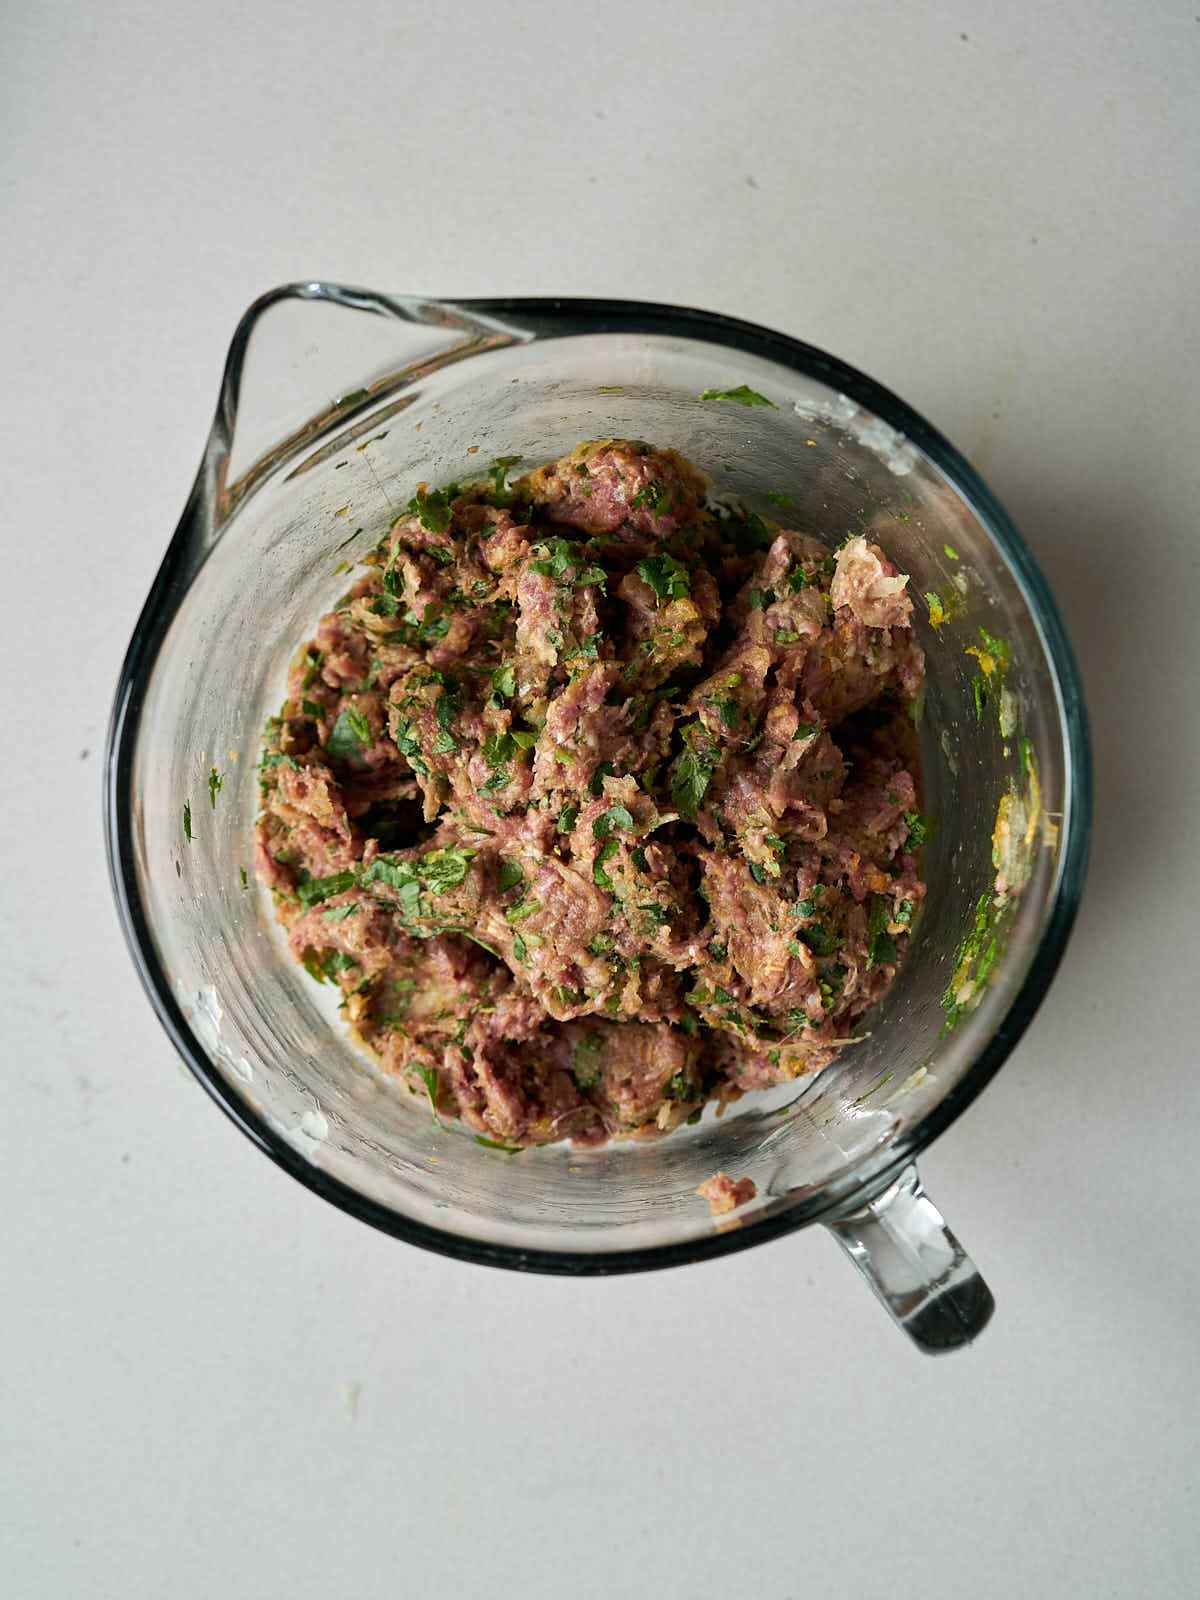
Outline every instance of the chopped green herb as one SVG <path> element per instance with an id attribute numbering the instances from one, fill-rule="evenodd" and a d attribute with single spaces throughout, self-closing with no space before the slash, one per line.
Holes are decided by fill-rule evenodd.
<path id="1" fill-rule="evenodd" d="M 559 815 L 556 826 L 556 832 L 560 834 L 570 833 L 578 816 L 580 808 L 578 804 L 572 803 L 563 807 Z"/>
<path id="2" fill-rule="evenodd" d="M 491 672 L 490 680 L 493 697 L 499 700 L 512 699 L 516 692 L 516 681 L 514 667 L 510 664 L 505 664 Z"/>
<path id="3" fill-rule="evenodd" d="M 916 811 L 904 812 L 903 818 L 909 830 L 903 848 L 910 851 L 920 847 L 926 843 L 932 826 L 929 818 Z"/>
<path id="4" fill-rule="evenodd" d="M 501 893 L 505 893 L 524 881 L 524 876 L 521 866 L 514 860 L 505 857 L 501 862 L 498 877 L 498 887 Z"/>
<path id="5" fill-rule="evenodd" d="M 320 704 L 306 698 L 301 701 L 302 714 L 317 721 L 324 717 L 325 711 L 324 707 Z"/>
<path id="6" fill-rule="evenodd" d="M 609 837 L 602 845 L 595 859 L 593 870 L 593 880 L 600 888 L 613 889 L 612 880 L 604 869 L 605 864 L 619 849 L 618 841 Z"/>
<path id="7" fill-rule="evenodd" d="M 436 1119 L 438 1112 L 438 1101 L 439 1083 L 438 1072 L 435 1067 L 420 1067 L 419 1073 L 426 1090 L 432 1113 Z"/>
<path id="8" fill-rule="evenodd" d="M 340 712 L 326 742 L 326 751 L 334 760 L 345 760 L 358 755 L 372 744 L 371 726 L 367 717 L 356 709 L 345 709 Z"/>
<path id="9" fill-rule="evenodd" d="M 509 506 L 514 498 L 515 492 L 507 487 L 507 474 L 509 469 L 519 463 L 522 458 L 518 455 L 510 455 L 495 458 L 487 474 L 492 484 L 491 499 L 497 507 Z"/>
<path id="10" fill-rule="evenodd" d="M 955 548 L 948 543 L 944 543 L 943 548 L 945 555 L 951 560 L 956 561 L 960 560 L 959 554 Z"/>
<path id="11" fill-rule="evenodd" d="M 245 891 L 249 886 L 249 880 L 246 870 L 243 865 L 239 870 L 240 886 Z"/>
<path id="12" fill-rule="evenodd" d="M 428 531 L 439 533 L 444 532 L 449 528 L 451 520 L 451 487 L 456 490 L 458 486 L 449 486 L 445 489 L 428 491 L 420 487 L 407 506 L 408 514 L 417 516 L 422 527 Z"/>
<path id="13" fill-rule="evenodd" d="M 731 401 L 746 407 L 764 407 L 777 408 L 774 403 L 756 391 L 752 390 L 744 383 L 734 388 L 724 389 L 715 388 L 706 390 L 698 397 L 703 401 Z"/>
<path id="14" fill-rule="evenodd" d="M 596 1086 L 601 1079 L 604 1050 L 604 1040 L 601 1034 L 595 1031 L 582 1034 L 575 1042 L 572 1051 L 572 1069 L 578 1088 L 587 1089 Z"/>
<path id="15" fill-rule="evenodd" d="M 596 767 L 589 782 L 589 791 L 594 797 L 603 794 L 603 778 L 613 774 L 614 767 L 612 761 L 602 761 Z"/>
<path id="16" fill-rule="evenodd" d="M 535 898 L 527 897 L 508 909 L 505 913 L 506 921 L 511 925 L 515 925 L 537 912 L 540 908 L 540 904 Z"/>
<path id="17" fill-rule="evenodd" d="M 361 902 L 355 901 L 340 906 L 327 909 L 322 914 L 323 919 L 335 923 L 343 922 L 350 916 L 360 911 Z"/>
<path id="18" fill-rule="evenodd" d="M 303 873 L 297 887 L 297 895 L 302 905 L 308 909 L 326 899 L 354 887 L 356 879 L 354 871 L 348 869 L 323 877 L 315 878 Z"/>
<path id="19" fill-rule="evenodd" d="M 871 937 L 868 959 L 868 967 L 884 964 L 893 963 L 897 960 L 897 946 L 888 931 L 890 919 L 890 903 L 886 896 L 876 895 L 871 898 L 868 916 L 868 930 Z"/>
<path id="20" fill-rule="evenodd" d="M 490 768 L 498 768 L 515 755 L 517 747 L 512 735 L 506 731 L 490 735 L 484 741 L 482 748 L 483 757 Z"/>
<path id="21" fill-rule="evenodd" d="M 184 836 L 187 842 L 191 843 L 193 839 L 191 812 L 190 800 L 184 803 L 182 815 Z"/>
<path id="22" fill-rule="evenodd" d="M 224 776 L 218 772 L 215 767 L 211 767 L 207 782 L 211 808 L 215 810 L 217 794 L 222 790 L 224 783 Z"/>
<path id="23" fill-rule="evenodd" d="M 820 923 L 814 923 L 798 931 L 797 937 L 815 956 L 824 957 L 835 955 L 841 947 L 841 940 L 836 934 Z"/>
<path id="24" fill-rule="evenodd" d="M 752 512 L 745 517 L 744 524 L 746 537 L 745 542 L 751 549 L 762 550 L 768 549 L 773 541 L 772 529 L 764 519 L 756 513 Z"/>
<path id="25" fill-rule="evenodd" d="M 660 509 L 667 507 L 668 495 L 666 489 L 658 483 L 653 481 L 644 485 L 634 497 L 630 503 L 631 509 L 639 509 L 643 507 L 652 513 L 658 513 Z"/>
<path id="26" fill-rule="evenodd" d="M 694 820 L 718 764 L 718 758 L 702 747 L 696 748 L 696 733 L 700 725 L 695 723 L 684 734 L 685 748 L 675 763 L 672 780 L 672 803 L 677 811 L 688 820 Z"/>
<path id="27" fill-rule="evenodd" d="M 690 593 L 690 577 L 687 569 L 667 553 L 656 556 L 648 557 L 637 563 L 636 573 L 653 590 L 659 603 L 684 597 Z"/>
<path id="28" fill-rule="evenodd" d="M 509 1155 L 521 1154 L 523 1147 L 510 1145 L 487 1138 L 481 1135 L 475 1135 L 474 1141 L 477 1145 Z"/>
<path id="29" fill-rule="evenodd" d="M 600 815 L 593 822 L 593 835 L 597 840 L 607 839 L 614 829 L 625 830 L 632 828 L 634 821 L 632 814 L 624 805 L 616 804 Z"/>

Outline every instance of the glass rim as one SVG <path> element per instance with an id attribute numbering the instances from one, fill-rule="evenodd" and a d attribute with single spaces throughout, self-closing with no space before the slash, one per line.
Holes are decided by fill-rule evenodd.
<path id="1" fill-rule="evenodd" d="M 207 477 L 216 445 L 228 447 L 234 429 L 241 371 L 254 325 L 268 309 L 286 300 L 317 300 L 412 321 L 411 300 L 315 281 L 283 285 L 255 300 L 238 323 L 225 364 L 219 404 L 195 485 L 141 610 L 120 672 L 107 735 L 104 784 L 105 831 L 110 879 L 126 941 L 151 1004 L 178 1054 L 209 1095 L 260 1150 L 306 1187 L 354 1217 L 394 1237 L 451 1258 L 523 1271 L 585 1277 L 650 1270 L 724 1256 L 797 1230 L 841 1210 L 858 1197 L 884 1188 L 973 1102 L 999 1070 L 1029 1025 L 1058 968 L 1078 909 L 1087 865 L 1093 805 L 1090 739 L 1078 667 L 1051 590 L 1011 518 L 976 470 L 939 431 L 889 389 L 839 359 L 803 341 L 724 314 L 652 302 L 582 298 L 422 299 L 420 308 L 451 315 L 458 312 L 512 323 L 536 339 L 612 333 L 691 337 L 761 357 L 850 397 L 919 447 L 970 505 L 1007 562 L 1042 636 L 1057 695 L 1065 758 L 1065 829 L 1056 878 L 1033 959 L 1007 1009 L 957 1084 L 918 1121 L 887 1146 L 865 1177 L 859 1168 L 785 1204 L 744 1218 L 740 1227 L 664 1244 L 599 1250 L 523 1248 L 428 1225 L 364 1194 L 305 1159 L 220 1073 L 188 1022 L 159 959 L 137 884 L 133 842 L 132 770 L 145 690 L 167 630 L 190 583 L 187 562 L 189 534 L 197 517 L 210 518 Z"/>

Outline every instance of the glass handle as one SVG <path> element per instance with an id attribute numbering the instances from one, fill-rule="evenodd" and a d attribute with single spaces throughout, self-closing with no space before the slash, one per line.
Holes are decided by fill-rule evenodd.
<path id="1" fill-rule="evenodd" d="M 302 455 L 308 440 L 326 436 L 331 422 L 345 424 L 332 446 L 347 448 L 414 401 L 422 379 L 445 365 L 535 337 L 532 331 L 482 311 L 428 298 L 383 295 L 321 282 L 291 284 L 263 296 L 245 312 L 234 334 L 223 373 L 217 408 L 193 494 L 172 545 L 171 558 L 177 581 L 188 581 L 222 533 L 236 508 L 281 461 Z"/>
<path id="2" fill-rule="evenodd" d="M 925 1354 L 940 1354 L 967 1345 L 986 1327 L 994 1309 L 994 1299 L 975 1266 L 924 1191 L 916 1167 L 911 1165 L 884 1191 L 853 1210 L 827 1220 L 826 1224 L 896 1322 Z"/>

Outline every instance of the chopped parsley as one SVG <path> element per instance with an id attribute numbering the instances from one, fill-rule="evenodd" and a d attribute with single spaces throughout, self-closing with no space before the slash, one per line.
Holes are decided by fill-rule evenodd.
<path id="1" fill-rule="evenodd" d="M 506 663 L 492 671 L 490 678 L 491 690 L 493 699 L 499 701 L 513 698 L 516 692 L 516 683 L 515 670 L 512 664 Z"/>
<path id="2" fill-rule="evenodd" d="M 595 884 L 603 888 L 612 889 L 613 885 L 611 878 L 605 870 L 605 865 L 619 849 L 619 844 L 615 839 L 609 838 L 602 845 L 596 856 L 593 868 L 593 880 Z"/>
<path id="3" fill-rule="evenodd" d="M 932 828 L 931 820 L 917 811 L 904 812 L 903 819 L 909 830 L 903 845 L 904 850 L 912 851 L 926 843 Z"/>
<path id="4" fill-rule="evenodd" d="M 224 776 L 218 772 L 215 767 L 211 767 L 207 782 L 210 801 L 210 808 L 215 809 L 217 795 L 222 790 L 224 783 Z"/>
<path id="5" fill-rule="evenodd" d="M 580 808 L 578 804 L 572 803 L 563 807 L 556 824 L 556 832 L 561 835 L 570 833 L 578 816 Z"/>
<path id="6" fill-rule="evenodd" d="M 586 1089 L 594 1087 L 600 1082 L 604 1050 L 604 1039 L 600 1033 L 593 1031 L 582 1034 L 575 1042 L 572 1051 L 572 1071 L 579 1088 Z"/>
<path id="7" fill-rule="evenodd" d="M 439 1083 L 438 1072 L 435 1067 L 420 1067 L 418 1071 L 426 1090 L 432 1112 L 436 1119 L 438 1112 L 438 1101 Z"/>
<path id="8" fill-rule="evenodd" d="M 497 507 L 510 505 L 515 497 L 515 492 L 507 487 L 507 474 L 509 469 L 519 463 L 522 458 L 518 455 L 509 455 L 495 458 L 487 473 L 492 485 L 490 498 Z"/>
<path id="9" fill-rule="evenodd" d="M 323 919 L 335 924 L 343 922 L 350 916 L 358 912 L 361 907 L 361 902 L 355 901 L 340 906 L 327 909 L 322 913 Z"/>
<path id="10" fill-rule="evenodd" d="M 357 756 L 373 742 L 370 721 L 360 710 L 348 708 L 341 711 L 326 741 L 326 751 L 334 760 L 345 760 Z"/>
<path id="11" fill-rule="evenodd" d="M 652 481 L 643 486 L 629 503 L 632 510 L 644 508 L 654 514 L 667 507 L 668 499 L 667 490 L 660 484 Z"/>
<path id="12" fill-rule="evenodd" d="M 696 735 L 699 723 L 684 732 L 685 748 L 677 760 L 673 770 L 671 796 L 674 807 L 684 818 L 694 821 L 720 759 L 703 747 L 697 748 Z"/>
<path id="13" fill-rule="evenodd" d="M 874 895 L 871 900 L 868 916 L 868 929 L 870 936 L 868 967 L 897 962 L 898 956 L 896 942 L 888 931 L 890 919 L 890 904 L 886 896 Z"/>
<path id="14" fill-rule="evenodd" d="M 594 837 L 598 840 L 606 840 L 614 830 L 627 830 L 633 828 L 634 820 L 629 810 L 623 804 L 616 804 L 595 818 L 592 825 Z"/>
<path id="15" fill-rule="evenodd" d="M 421 525 L 425 530 L 437 533 L 445 532 L 450 526 L 452 512 L 451 503 L 458 487 L 452 484 L 445 489 L 431 490 L 419 487 L 407 506 L 408 514 L 417 516 Z"/>
<path id="16" fill-rule="evenodd" d="M 324 877 L 314 878 L 304 872 L 297 887 L 297 895 L 302 905 L 308 909 L 324 900 L 353 888 L 356 882 L 355 871 L 347 869 Z"/>
<path id="17" fill-rule="evenodd" d="M 589 791 L 592 795 L 598 797 L 603 793 L 603 781 L 604 777 L 612 775 L 614 770 L 612 761 L 602 761 L 596 767 L 589 782 Z"/>
<path id="18" fill-rule="evenodd" d="M 524 874 L 518 862 L 509 858 L 503 858 L 501 862 L 498 877 L 498 888 L 501 893 L 505 893 L 524 881 Z"/>
<path id="19" fill-rule="evenodd" d="M 540 908 L 540 904 L 536 898 L 526 897 L 510 908 L 505 913 L 505 919 L 511 925 L 515 925 L 537 912 Z"/>
<path id="20" fill-rule="evenodd" d="M 667 553 L 649 557 L 637 563 L 636 573 L 654 591 L 658 603 L 685 597 L 690 593 L 690 577 L 687 569 Z"/>
<path id="21" fill-rule="evenodd" d="M 751 389 L 744 383 L 733 388 L 726 389 L 712 388 L 705 390 L 700 396 L 701 401 L 731 401 L 746 407 L 762 407 L 777 408 L 774 403 L 758 392 Z"/>
<path id="22" fill-rule="evenodd" d="M 191 810 L 190 800 L 184 803 L 182 815 L 183 832 L 186 840 L 189 844 L 193 841 Z"/>

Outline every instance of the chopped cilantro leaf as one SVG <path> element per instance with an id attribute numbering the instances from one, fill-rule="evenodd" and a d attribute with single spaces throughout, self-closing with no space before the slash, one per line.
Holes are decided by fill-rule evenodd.
<path id="1" fill-rule="evenodd" d="M 677 811 L 688 820 L 694 820 L 717 766 L 717 760 L 704 749 L 697 749 L 689 739 L 685 748 L 675 763 L 672 779 L 672 803 Z"/>
<path id="2" fill-rule="evenodd" d="M 505 893 L 524 881 L 524 875 L 521 867 L 517 861 L 505 857 L 501 862 L 498 877 L 498 887 L 501 893 Z"/>
<path id="3" fill-rule="evenodd" d="M 764 407 L 777 408 L 774 403 L 761 394 L 751 389 L 744 383 L 733 388 L 725 389 L 713 388 L 705 390 L 699 397 L 702 401 L 731 401 L 746 407 Z"/>
<path id="4" fill-rule="evenodd" d="M 215 810 L 217 794 L 222 790 L 224 782 L 224 776 L 218 772 L 215 767 L 211 767 L 207 782 L 211 808 Z"/>
<path id="5" fill-rule="evenodd" d="M 506 920 L 510 925 L 514 925 L 534 914 L 540 909 L 540 903 L 534 898 L 526 897 L 508 909 L 505 913 Z"/>
<path id="6" fill-rule="evenodd" d="M 930 819 L 915 811 L 905 812 L 903 818 L 909 830 L 903 848 L 911 851 L 925 844 L 929 836 L 931 829 Z"/>
<path id="7" fill-rule="evenodd" d="M 652 513 L 658 513 L 661 508 L 665 508 L 668 500 L 667 492 L 663 486 L 656 482 L 651 481 L 643 486 L 634 497 L 630 503 L 631 509 L 645 508 Z"/>
<path id="8" fill-rule="evenodd" d="M 567 834 L 572 830 L 579 813 L 580 805 L 572 803 L 564 806 L 559 815 L 556 826 L 556 832 L 560 834 Z"/>
<path id="9" fill-rule="evenodd" d="M 688 570 L 667 553 L 646 558 L 636 564 L 636 572 L 652 589 L 659 603 L 684 597 L 690 593 L 690 579 Z"/>
<path id="10" fill-rule="evenodd" d="M 360 902 L 356 901 L 328 909 L 321 914 L 324 919 L 333 923 L 340 923 L 360 910 Z"/>
<path id="11" fill-rule="evenodd" d="M 613 763 L 609 761 L 602 761 L 596 767 L 589 782 L 589 791 L 594 796 L 599 796 L 603 791 L 603 778 L 613 774 Z"/>
<path id="12" fill-rule="evenodd" d="M 297 887 L 297 895 L 302 905 L 308 909 L 324 900 L 353 888 L 356 880 L 354 871 L 348 869 L 324 877 L 314 878 L 304 873 Z"/>
<path id="13" fill-rule="evenodd" d="M 507 487 L 507 475 L 508 469 L 518 464 L 522 458 L 518 455 L 510 455 L 495 458 L 487 474 L 492 483 L 491 498 L 496 507 L 508 506 L 514 498 L 514 491 Z"/>
<path id="14" fill-rule="evenodd" d="M 632 814 L 624 805 L 616 804 L 600 815 L 593 822 L 593 836 L 599 840 L 606 839 L 615 829 L 626 830 L 632 828 L 634 820 Z"/>
<path id="15" fill-rule="evenodd" d="M 344 760 L 359 754 L 372 743 L 371 728 L 367 717 L 356 709 L 345 709 L 340 712 L 326 742 L 326 751 L 334 760 Z"/>
<path id="16" fill-rule="evenodd" d="M 422 527 L 428 531 L 442 533 L 450 527 L 452 495 L 449 488 L 442 490 L 427 490 L 420 487 L 407 506 L 408 514 L 417 516 Z"/>
<path id="17" fill-rule="evenodd" d="M 190 800 L 184 803 L 182 815 L 184 836 L 187 842 L 191 843 L 193 839 L 191 812 Z"/>
<path id="18" fill-rule="evenodd" d="M 610 889 L 614 886 L 608 873 L 604 870 L 605 864 L 619 849 L 618 841 L 609 837 L 602 845 L 595 859 L 593 870 L 593 881 L 600 887 Z"/>
<path id="19" fill-rule="evenodd" d="M 490 679 L 493 698 L 501 699 L 510 699 L 516 694 L 516 682 L 514 666 L 506 663 L 492 672 Z"/>

